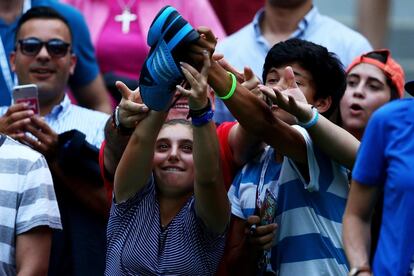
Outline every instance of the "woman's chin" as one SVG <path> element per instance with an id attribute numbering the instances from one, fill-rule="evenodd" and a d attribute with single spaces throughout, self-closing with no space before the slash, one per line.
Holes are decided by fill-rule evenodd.
<path id="1" fill-rule="evenodd" d="M 193 184 L 192 182 L 188 183 L 183 183 L 183 180 L 179 181 L 172 179 L 164 179 L 164 180 L 157 184 L 159 190 L 163 195 L 170 196 L 177 196 L 177 197 L 185 195 L 191 193 L 193 193 Z"/>

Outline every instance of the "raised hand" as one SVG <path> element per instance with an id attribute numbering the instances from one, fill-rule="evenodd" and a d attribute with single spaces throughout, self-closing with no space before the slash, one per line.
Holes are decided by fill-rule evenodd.
<path id="1" fill-rule="evenodd" d="M 226 59 L 222 57 L 218 59 L 217 60 L 217 61 L 225 70 L 230 72 L 234 74 L 236 77 L 237 81 L 255 95 L 261 99 L 265 101 L 265 97 L 263 93 L 260 91 L 259 86 L 260 82 L 259 78 L 255 75 L 250 67 L 244 67 L 244 73 L 240 72 L 225 60 Z M 219 55 L 216 56 L 220 57 Z M 214 60 L 214 55 L 213 58 Z"/>
<path id="2" fill-rule="evenodd" d="M 117 80 L 116 86 L 119 91 L 122 95 L 122 98 L 119 104 L 119 109 L 118 114 L 120 123 L 127 128 L 134 128 L 141 120 L 145 118 L 148 114 L 149 109 L 146 105 L 142 103 L 142 100 L 140 96 L 139 87 L 133 91 L 128 88 L 123 82 Z"/>
<path id="3" fill-rule="evenodd" d="M 208 52 L 205 49 L 203 52 L 203 67 L 199 73 L 195 68 L 188 64 L 183 62 L 181 64 L 181 68 L 187 80 L 191 87 L 191 90 L 187 90 L 180 85 L 177 85 L 177 89 L 183 96 L 187 96 L 189 104 L 190 109 L 197 110 L 204 108 L 207 104 L 208 100 L 208 86 L 207 82 L 208 72 L 211 64 L 210 59 Z"/>
<path id="4" fill-rule="evenodd" d="M 27 108 L 27 104 L 23 103 L 18 103 L 20 104 L 15 104 L 9 107 L 7 111 L 0 119 L 0 133 L 3 133 L 15 139 L 19 139 L 23 137 L 25 128 L 31 122 L 30 118 L 34 115 L 33 111 Z"/>
<path id="5" fill-rule="evenodd" d="M 311 105 L 308 104 L 305 96 L 298 86 L 297 86 L 292 68 L 289 66 L 285 68 L 283 80 L 275 86 L 271 88 L 263 85 L 259 85 L 260 91 L 265 95 L 275 104 L 279 107 L 283 109 L 296 117 L 299 121 L 304 122 L 308 121 L 312 116 Z"/>
<path id="6" fill-rule="evenodd" d="M 217 43 L 217 39 L 213 32 L 209 28 L 205 27 L 200 27 L 196 30 L 200 33 L 200 39 L 197 41 L 189 45 L 186 55 L 182 57 L 184 62 L 188 62 L 193 66 L 198 69 L 202 68 L 204 62 L 203 51 L 207 51 L 209 53 L 209 57 L 212 57 Z"/>
<path id="7" fill-rule="evenodd" d="M 260 81 L 259 79 L 254 73 L 250 67 L 244 67 L 243 83 L 242 81 L 241 85 L 247 88 L 248 90 L 261 99 L 265 101 L 265 99 L 264 94 L 260 91 L 259 87 Z"/>

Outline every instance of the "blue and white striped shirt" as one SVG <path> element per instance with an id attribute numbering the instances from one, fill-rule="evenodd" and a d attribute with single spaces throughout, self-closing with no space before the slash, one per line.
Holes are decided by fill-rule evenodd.
<path id="1" fill-rule="evenodd" d="M 216 271 L 224 250 L 225 239 L 224 235 L 213 234 L 207 229 L 196 213 L 194 203 L 194 197 L 190 198 L 166 228 L 162 230 L 160 219 L 160 208 L 157 198 L 153 177 L 148 185 L 139 192 L 133 198 L 121 203 L 113 203 L 107 229 L 107 255 L 105 275 L 213 275 Z"/>
<path id="2" fill-rule="evenodd" d="M 279 226 L 275 244 L 271 251 L 271 260 L 272 268 L 280 275 L 346 275 L 348 271 L 347 263 L 342 243 L 342 218 L 345 208 L 348 191 L 348 181 L 346 169 L 334 162 L 316 148 L 313 144 L 306 130 L 298 126 L 294 126 L 303 136 L 306 141 L 310 182 L 305 181 L 294 162 L 288 158 L 284 158 L 278 179 L 277 185 L 270 185 L 278 189 L 271 189 L 277 196 L 276 222 Z M 242 172 L 245 176 L 249 176 L 248 180 L 238 179 L 239 183 L 234 183 L 229 192 L 229 197 L 232 204 L 232 213 L 245 219 L 252 214 L 252 209 L 255 205 L 256 190 L 258 183 L 254 183 L 255 178 L 246 171 Z M 270 173 L 266 172 L 266 178 L 259 194 L 265 194 L 265 190 L 272 182 L 276 180 L 280 164 L 275 163 L 274 159 L 270 159 L 271 161 L 268 166 Z M 274 155 L 274 150 L 267 150 L 260 159 L 263 163 L 269 155 Z M 260 172 L 261 164 L 257 162 L 253 169 Z"/>
<path id="3" fill-rule="evenodd" d="M 248 217 L 254 215 L 256 204 L 256 192 L 260 199 L 260 202 L 263 202 L 265 193 L 269 186 L 273 186 L 278 180 L 281 168 L 281 163 L 277 163 L 275 159 L 275 150 L 268 145 L 263 152 L 248 163 L 241 169 L 234 179 L 232 184 L 228 192 L 228 196 L 231 203 L 232 214 L 242 219 L 247 220 Z"/>
<path id="4" fill-rule="evenodd" d="M 55 106 L 50 113 L 45 116 L 44 118 L 47 124 L 58 134 L 74 129 L 78 130 L 86 135 L 86 141 L 100 149 L 101 144 L 104 139 L 104 128 L 109 115 L 101 112 L 88 109 L 75 105 L 71 103 L 69 98 L 66 94 L 61 103 Z M 7 113 L 8 106 L 2 106 L 0 109 L 0 115 Z"/>
<path id="5" fill-rule="evenodd" d="M 16 236 L 27 232 L 36 227 L 42 226 L 46 226 L 53 229 L 62 229 L 59 211 L 53 186 L 52 177 L 45 159 L 41 154 L 18 142 L 4 135 L 0 135 L 0 275 L 16 275 Z"/>

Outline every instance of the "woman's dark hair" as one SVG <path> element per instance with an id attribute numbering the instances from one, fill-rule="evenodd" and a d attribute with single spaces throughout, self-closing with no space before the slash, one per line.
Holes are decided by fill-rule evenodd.
<path id="1" fill-rule="evenodd" d="M 283 42 L 277 43 L 271 48 L 266 57 L 263 69 L 263 81 L 265 81 L 268 73 L 272 68 L 277 68 L 291 64 L 296 63 L 309 73 L 312 77 L 312 81 L 315 86 L 315 93 L 314 100 L 327 98 L 331 95 L 332 101 L 330 108 L 322 114 L 327 117 L 330 116 L 339 105 L 339 102 L 343 95 L 346 87 L 346 78 L 342 63 L 339 60 L 334 53 L 329 52 L 326 48 L 317 44 L 299 39 L 290 39 Z"/>
<path id="2" fill-rule="evenodd" d="M 180 124 L 188 126 L 192 127 L 191 126 L 191 124 L 189 120 L 183 119 L 173 119 L 166 121 L 163 126 L 163 127 L 175 125 Z"/>

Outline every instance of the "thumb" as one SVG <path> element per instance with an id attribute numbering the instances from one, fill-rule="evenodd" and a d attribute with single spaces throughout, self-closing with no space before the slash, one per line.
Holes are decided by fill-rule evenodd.
<path id="1" fill-rule="evenodd" d="M 298 87 L 296 83 L 294 73 L 292 67 L 288 66 L 287 66 L 284 71 L 284 77 L 286 84 L 287 88 L 290 89 L 294 88 L 298 88 Z"/>
<path id="2" fill-rule="evenodd" d="M 260 217 L 255 215 L 251 215 L 253 216 L 249 216 L 247 219 L 247 222 L 249 225 L 258 224 L 260 223 Z"/>
<path id="3" fill-rule="evenodd" d="M 251 68 L 246 66 L 245 68 L 244 66 L 244 81 L 246 81 L 250 80 L 255 77 L 255 76 Z"/>
<path id="4" fill-rule="evenodd" d="M 128 100 L 132 92 L 122 81 L 116 81 L 116 83 L 115 84 L 118 90 L 121 94 L 124 99 Z"/>

